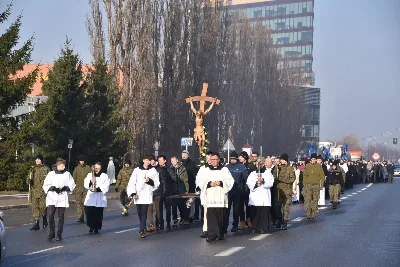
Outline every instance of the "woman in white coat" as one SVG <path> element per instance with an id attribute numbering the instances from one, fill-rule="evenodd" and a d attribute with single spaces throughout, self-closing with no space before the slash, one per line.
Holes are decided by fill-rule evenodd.
<path id="1" fill-rule="evenodd" d="M 46 202 L 47 212 L 49 216 L 50 234 L 49 232 L 48 240 L 51 241 L 55 238 L 55 224 L 54 217 L 56 209 L 58 209 L 58 228 L 56 241 L 61 241 L 63 229 L 65 209 L 69 207 L 68 194 L 75 189 L 75 183 L 73 178 L 69 172 L 65 170 L 65 165 L 66 161 L 60 158 L 56 159 L 56 169 L 48 173 L 44 181 L 43 186 L 43 191 L 47 194 L 46 198 Z"/>
<path id="2" fill-rule="evenodd" d="M 274 178 L 271 172 L 272 162 L 271 158 L 265 158 L 265 168 L 264 172 L 260 173 L 256 171 L 252 172 L 248 177 L 247 181 L 247 185 L 250 190 L 249 200 L 249 204 L 251 207 L 251 224 L 254 231 L 255 232 L 259 231 L 260 233 L 264 234 L 269 232 L 270 222 L 270 218 L 271 196 L 270 188 L 272 187 L 274 182 Z"/>
<path id="3" fill-rule="evenodd" d="M 102 223 L 104 207 L 108 206 L 107 205 L 107 201 L 106 194 L 109 189 L 110 181 L 107 174 L 101 172 L 101 162 L 96 162 L 94 166 L 94 171 L 88 174 L 84 181 L 84 186 L 88 191 L 84 203 L 87 220 L 87 226 L 90 228 L 88 233 L 93 234 L 91 233 L 97 234 L 102 227 Z"/>

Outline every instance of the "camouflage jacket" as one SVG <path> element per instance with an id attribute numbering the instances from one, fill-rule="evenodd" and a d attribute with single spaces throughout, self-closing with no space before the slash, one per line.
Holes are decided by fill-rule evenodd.
<path id="1" fill-rule="evenodd" d="M 320 185 L 324 185 L 325 175 L 321 165 L 316 163 L 314 164 L 310 163 L 306 165 L 306 166 L 303 170 L 303 184 Z"/>
<path id="2" fill-rule="evenodd" d="M 47 166 L 46 166 L 42 164 L 40 165 L 36 165 L 31 168 L 26 181 L 29 186 L 30 183 L 30 189 L 31 197 L 34 198 L 40 198 L 45 197 L 45 193 L 43 189 L 43 184 L 46 177 L 50 170 Z"/>
<path id="3" fill-rule="evenodd" d="M 79 164 L 77 167 L 75 167 L 73 174 L 73 178 L 75 182 L 76 186 L 76 188 L 84 188 L 84 180 L 87 176 L 87 174 L 92 172 L 92 168 L 88 165 L 83 165 L 83 166 Z"/>
<path id="4" fill-rule="evenodd" d="M 274 168 L 274 172 L 273 174 L 274 178 L 276 181 L 277 188 L 284 189 L 292 190 L 292 185 L 296 178 L 294 171 L 292 167 L 288 165 L 281 165 L 279 166 Z"/>
<path id="5" fill-rule="evenodd" d="M 119 189 L 121 191 L 126 190 L 128 184 L 133 171 L 134 170 L 130 167 L 127 168 L 125 167 L 119 171 L 117 178 L 116 185 L 115 187 Z"/>

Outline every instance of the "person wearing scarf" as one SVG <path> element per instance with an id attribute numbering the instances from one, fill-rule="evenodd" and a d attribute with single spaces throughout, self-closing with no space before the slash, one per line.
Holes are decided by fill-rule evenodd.
<path id="1" fill-rule="evenodd" d="M 46 201 L 47 212 L 49 216 L 49 222 L 50 230 L 48 240 L 51 241 L 55 238 L 55 222 L 54 217 L 56 209 L 58 210 L 58 228 L 56 241 L 61 241 L 63 229 L 65 209 L 69 207 L 68 195 L 75 189 L 75 183 L 73 178 L 69 172 L 65 170 L 65 166 L 66 160 L 59 158 L 56 161 L 56 170 L 49 172 L 46 177 L 43 184 L 43 189 L 46 194 L 47 192 Z"/>

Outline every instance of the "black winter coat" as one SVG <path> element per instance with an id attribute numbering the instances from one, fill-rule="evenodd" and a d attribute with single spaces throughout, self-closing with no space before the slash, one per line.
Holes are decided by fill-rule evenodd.
<path id="1" fill-rule="evenodd" d="M 182 160 L 182 164 L 185 168 L 187 172 L 188 175 L 189 191 L 187 192 L 191 193 L 195 193 L 196 186 L 195 183 L 196 177 L 198 170 L 198 169 L 195 163 L 189 158 L 190 159 Z"/>
<path id="2" fill-rule="evenodd" d="M 170 195 L 174 192 L 171 192 L 173 187 L 173 181 L 171 177 L 167 167 L 162 167 L 158 165 L 156 168 L 156 169 L 159 174 L 159 178 L 160 184 L 157 190 L 156 189 L 153 193 L 153 195 L 163 196 Z"/>

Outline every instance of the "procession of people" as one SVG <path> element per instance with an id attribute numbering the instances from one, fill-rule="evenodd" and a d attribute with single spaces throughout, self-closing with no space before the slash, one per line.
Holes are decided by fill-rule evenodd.
<path id="1" fill-rule="evenodd" d="M 337 209 L 340 202 L 340 193 L 358 183 L 393 182 L 394 165 L 390 162 L 352 161 L 325 159 L 314 153 L 308 158 L 303 158 L 297 161 L 290 160 L 289 155 L 284 153 L 278 157 L 271 156 L 261 157 L 254 151 L 250 156 L 244 150 L 239 154 L 233 150 L 226 165 L 218 153 L 207 151 L 205 164 L 199 167 L 191 160 L 189 152 L 184 150 L 180 159 L 174 156 L 169 159 L 164 155 L 160 155 L 157 159 L 152 155 L 143 156 L 139 166 L 132 168 L 131 160 L 126 160 L 116 179 L 115 192 L 120 193 L 120 202 L 123 207 L 122 215 L 127 216 L 130 208 L 135 204 L 140 224 L 139 232 L 140 238 L 145 238 L 147 233 L 191 224 L 195 221 L 204 221 L 200 238 L 205 238 L 207 242 L 224 239 L 230 225 L 233 233 L 249 228 L 254 233 L 266 234 L 272 232 L 272 227 L 286 231 L 290 218 L 290 204 L 304 202 L 305 216 L 307 220 L 317 220 L 319 203 L 325 203 L 325 198 L 329 198 L 333 209 Z M 65 209 L 69 207 L 69 195 L 74 192 L 77 205 L 77 223 L 86 223 L 89 228 L 89 234 L 97 234 L 101 231 L 104 209 L 107 205 L 107 195 L 112 181 L 107 174 L 111 170 L 102 171 L 102 162 L 97 162 L 91 167 L 85 164 L 85 155 L 78 156 L 78 165 L 71 174 L 65 170 L 66 161 L 60 158 L 56 160 L 55 168 L 52 172 L 43 163 L 43 155 L 36 155 L 35 164 L 31 169 L 27 180 L 32 201 L 34 224 L 29 230 L 40 230 L 39 219 L 43 218 L 43 229 L 50 225 L 48 240 L 62 241 Z M 54 217 L 57 209 L 58 215 L 58 227 L 56 236 Z"/>

